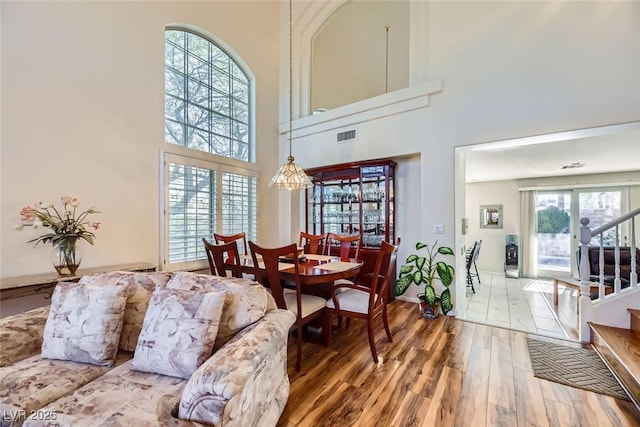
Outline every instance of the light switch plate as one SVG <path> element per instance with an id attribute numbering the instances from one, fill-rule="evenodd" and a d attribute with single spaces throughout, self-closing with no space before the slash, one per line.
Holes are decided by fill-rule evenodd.
<path id="1" fill-rule="evenodd" d="M 444 234 L 445 232 L 445 228 L 444 224 L 435 224 L 434 227 L 434 234 Z"/>

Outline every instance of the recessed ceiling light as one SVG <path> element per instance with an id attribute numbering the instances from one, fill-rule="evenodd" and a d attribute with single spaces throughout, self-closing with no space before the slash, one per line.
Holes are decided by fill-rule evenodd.
<path id="1" fill-rule="evenodd" d="M 569 169 L 580 168 L 585 166 L 585 164 L 577 162 L 575 162 L 568 165 L 564 165 L 561 169 Z"/>

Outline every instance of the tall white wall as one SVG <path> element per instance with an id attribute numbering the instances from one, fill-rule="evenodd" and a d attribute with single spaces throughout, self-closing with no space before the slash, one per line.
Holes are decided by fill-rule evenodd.
<path id="1" fill-rule="evenodd" d="M 30 231 L 15 232 L 12 228 L 19 223 L 19 212 L 22 207 L 40 200 L 58 201 L 61 195 L 77 196 L 83 207 L 96 206 L 102 213 L 94 218 L 103 222 L 94 246 L 85 246 L 83 266 L 88 267 L 140 261 L 158 262 L 159 222 L 159 151 L 168 148 L 164 141 L 164 29 L 167 24 L 183 23 L 202 28 L 232 47 L 248 65 L 256 78 L 256 104 L 257 166 L 260 170 L 258 195 L 260 207 L 258 230 L 261 241 L 270 245 L 278 240 L 277 222 L 279 209 L 277 191 L 265 187 L 278 165 L 278 140 L 279 64 L 279 4 L 275 2 L 251 1 L 181 2 L 57 2 L 1 2 L 2 118 L 1 135 L 0 276 L 5 277 L 54 271 L 49 260 L 50 245 L 34 248 L 26 241 L 38 235 Z"/>
<path id="2" fill-rule="evenodd" d="M 640 2 L 472 2 L 416 2 L 411 4 L 411 23 L 420 27 L 411 29 L 412 74 L 410 81 L 420 83 L 432 79 L 443 79 L 443 91 L 431 96 L 429 106 L 399 115 L 359 124 L 359 139 L 351 144 L 336 144 L 334 129 L 295 140 L 294 148 L 297 162 L 306 167 L 381 157 L 393 157 L 408 153 L 420 153 L 420 180 L 407 183 L 406 193 L 421 195 L 420 208 L 410 212 L 397 212 L 406 221 L 409 233 L 400 251 L 399 260 L 406 256 L 417 240 L 429 242 L 435 240 L 454 246 L 454 147 L 485 142 L 640 120 Z M 432 234 L 434 224 L 445 224 L 444 236 Z"/>
<path id="3" fill-rule="evenodd" d="M 397 1 L 348 1 L 335 11 L 314 36 L 311 48 L 311 111 L 321 108 L 334 108 L 403 88 L 409 85 L 409 0 Z"/>

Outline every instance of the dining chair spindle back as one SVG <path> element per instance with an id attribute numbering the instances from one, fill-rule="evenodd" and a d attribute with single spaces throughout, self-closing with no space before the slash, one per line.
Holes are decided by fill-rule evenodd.
<path id="1" fill-rule="evenodd" d="M 362 245 L 362 235 L 352 235 L 346 236 L 333 233 L 328 233 L 326 241 L 326 254 L 331 256 L 332 248 L 339 247 L 339 256 L 342 258 L 349 258 L 351 249 L 355 246 L 355 253 L 353 254 L 353 258 L 358 258 L 359 252 Z"/>
<path id="2" fill-rule="evenodd" d="M 203 238 L 202 238 L 209 264 L 211 274 L 224 277 L 228 276 L 227 272 L 231 273 L 231 277 L 243 278 L 239 255 L 236 241 L 232 241 L 228 243 L 215 245 Z"/>
<path id="3" fill-rule="evenodd" d="M 228 243 L 232 241 L 242 241 L 243 247 L 243 255 L 248 255 L 249 253 L 247 244 L 246 233 L 242 232 L 226 235 L 218 234 L 214 233 L 214 237 L 216 244 L 224 243 Z"/>
<path id="4" fill-rule="evenodd" d="M 312 254 L 321 254 L 326 244 L 327 233 L 316 235 L 312 234 L 301 231 L 299 239 L 299 246 L 305 248 L 305 253 Z"/>
<path id="5" fill-rule="evenodd" d="M 375 344 L 375 321 L 377 317 L 382 316 L 383 324 L 388 340 L 392 341 L 391 335 L 388 323 L 387 302 L 391 276 L 397 255 L 398 247 L 383 240 L 378 253 L 369 286 L 365 286 L 359 283 L 348 283 L 336 284 L 332 291 L 332 298 L 328 300 L 326 305 L 329 310 L 325 319 L 324 327 L 331 328 L 331 314 L 334 313 L 341 317 L 366 319 L 368 332 L 369 343 L 374 362 L 378 362 L 377 352 Z"/>
<path id="6" fill-rule="evenodd" d="M 301 369 L 301 361 L 303 326 L 325 314 L 326 299 L 316 296 L 302 293 L 299 274 L 299 261 L 297 257 L 293 257 L 293 262 L 295 274 L 295 292 L 290 291 L 285 292 L 281 283 L 279 270 L 281 257 L 288 257 L 292 254 L 297 253 L 297 247 L 295 243 L 281 247 L 273 248 L 263 248 L 250 240 L 249 245 L 253 262 L 256 281 L 270 288 L 278 308 L 290 310 L 296 316 L 297 344 L 296 371 Z M 259 260 L 264 264 L 264 270 L 260 268 Z"/>

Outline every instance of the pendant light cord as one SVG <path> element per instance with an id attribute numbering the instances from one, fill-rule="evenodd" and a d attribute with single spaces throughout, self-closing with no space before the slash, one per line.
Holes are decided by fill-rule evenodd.
<path id="1" fill-rule="evenodd" d="M 292 0 L 289 0 L 289 158 L 292 159 L 292 132 L 293 110 L 293 82 L 292 80 L 293 76 L 292 53 Z"/>
<path id="2" fill-rule="evenodd" d="M 386 38 L 385 59 L 385 93 L 388 93 L 388 82 L 389 60 L 389 31 L 391 27 L 386 25 L 385 29 L 386 33 Z"/>

